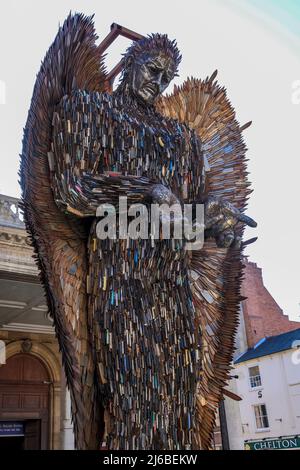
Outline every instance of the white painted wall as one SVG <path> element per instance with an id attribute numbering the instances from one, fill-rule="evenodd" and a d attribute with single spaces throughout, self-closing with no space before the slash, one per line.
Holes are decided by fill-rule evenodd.
<path id="1" fill-rule="evenodd" d="M 74 438 L 73 427 L 71 417 L 71 404 L 70 393 L 66 385 L 66 380 L 63 372 L 62 376 L 61 393 L 61 431 L 60 435 L 61 441 L 60 446 L 62 450 L 74 450 Z"/>
<path id="2" fill-rule="evenodd" d="M 297 359 L 299 355 L 295 349 L 290 350 L 255 359 L 241 364 L 237 364 L 232 374 L 238 375 L 239 379 L 233 379 L 235 385 L 230 385 L 243 400 L 237 403 L 241 415 L 239 420 L 236 409 L 228 421 L 228 428 L 231 449 L 242 449 L 245 440 L 253 439 L 258 440 L 265 438 L 276 438 L 282 436 L 286 436 L 300 434 L 300 363 Z M 266 404 L 269 423 L 269 430 L 258 430 L 256 426 L 253 406 L 259 404 Z M 253 389 L 250 386 L 248 368 L 257 365 L 259 365 L 262 384 L 261 387 Z"/>
<path id="3" fill-rule="evenodd" d="M 239 403 L 231 399 L 226 397 L 225 400 L 225 409 L 228 433 L 229 443 L 230 449 L 243 449 L 243 438 L 242 431 L 240 410 Z M 240 310 L 240 321 L 237 332 L 235 340 L 235 345 L 236 349 L 234 359 L 241 355 L 241 353 L 245 352 L 248 348 L 244 321 L 244 317 L 241 303 Z M 237 379 L 232 378 L 226 388 L 227 389 L 238 395 L 237 383 Z M 238 374 L 234 368 L 231 372 L 231 376 Z"/>

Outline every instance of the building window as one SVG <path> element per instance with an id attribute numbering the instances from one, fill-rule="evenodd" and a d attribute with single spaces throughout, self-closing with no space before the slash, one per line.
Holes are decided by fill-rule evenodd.
<path id="1" fill-rule="evenodd" d="M 261 380 L 260 372 L 259 370 L 259 366 L 249 367 L 249 372 L 250 384 L 251 388 L 255 388 L 260 386 L 262 385 Z"/>
<path id="2" fill-rule="evenodd" d="M 258 430 L 263 429 L 269 428 L 269 424 L 267 412 L 265 403 L 260 405 L 255 405 L 254 408 L 256 424 L 256 427 Z"/>

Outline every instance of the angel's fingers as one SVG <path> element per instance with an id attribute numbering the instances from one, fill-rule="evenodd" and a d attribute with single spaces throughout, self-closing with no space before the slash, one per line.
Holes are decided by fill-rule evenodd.
<path id="1" fill-rule="evenodd" d="M 253 219 L 249 217 L 244 214 L 240 213 L 237 217 L 238 220 L 244 223 L 249 226 L 254 228 L 257 227 L 257 222 Z"/>
<path id="2" fill-rule="evenodd" d="M 224 219 L 224 215 L 223 214 L 219 214 L 213 217 L 207 218 L 205 220 L 205 229 L 209 229 L 213 227 L 213 226 L 217 224 Z"/>
<path id="3" fill-rule="evenodd" d="M 211 228 L 215 229 L 219 233 L 227 231 L 231 231 L 236 224 L 237 222 L 235 218 L 231 217 L 226 217 L 214 227 Z"/>
<path id="4" fill-rule="evenodd" d="M 224 232 L 221 232 L 216 238 L 216 242 L 218 247 L 227 248 L 232 245 L 235 239 L 235 235 L 233 230 L 228 230 Z"/>
<path id="5" fill-rule="evenodd" d="M 242 246 L 246 246 L 253 243 L 257 241 L 258 237 L 254 237 L 254 238 L 249 239 L 243 242 L 242 241 Z"/>
<path id="6" fill-rule="evenodd" d="M 242 213 L 230 203 L 227 201 L 222 201 L 221 204 L 223 208 L 239 221 L 242 222 L 251 227 L 257 227 L 257 224 L 255 220 L 249 217 Z"/>

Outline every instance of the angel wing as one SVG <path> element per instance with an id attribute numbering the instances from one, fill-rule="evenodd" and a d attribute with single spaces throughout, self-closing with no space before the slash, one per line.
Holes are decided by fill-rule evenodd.
<path id="1" fill-rule="evenodd" d="M 103 91 L 106 77 L 101 54 L 95 44 L 96 36 L 92 19 L 79 14 L 72 16 L 70 14 L 59 31 L 42 64 L 37 77 L 30 108 L 24 133 L 20 172 L 25 223 L 31 239 L 50 311 L 52 315 L 62 354 L 67 380 L 72 396 L 72 413 L 74 422 L 75 444 L 79 449 L 95 448 L 99 447 L 102 415 L 96 397 L 97 391 L 94 387 L 94 362 L 87 329 L 86 258 L 86 234 L 83 221 L 65 215 L 56 205 L 51 191 L 48 158 L 51 137 L 53 110 L 63 96 L 78 88 L 93 91 Z"/>
<path id="2" fill-rule="evenodd" d="M 203 360 L 202 375 L 196 400 L 197 428 L 196 433 L 199 437 L 199 448 L 208 449 L 211 445 L 217 409 L 229 376 L 234 348 L 234 338 L 238 324 L 240 296 L 240 288 L 242 280 L 242 249 L 232 249 L 218 248 L 213 241 L 207 240 L 202 250 L 192 252 L 190 265 L 193 281 L 193 297 L 202 334 L 202 356 Z M 162 98 L 158 105 L 159 112 L 168 117 L 184 122 L 198 133 L 202 143 L 202 149 L 210 168 L 207 174 L 206 192 L 227 200 L 243 212 L 250 192 L 247 176 L 245 154 L 246 150 L 241 131 L 251 123 L 241 128 L 235 118 L 235 112 L 226 95 L 226 90 L 215 81 L 216 71 L 211 77 L 204 80 L 189 79 L 180 87 L 175 87 L 173 95 Z M 238 235 L 242 236 L 244 227 L 240 224 L 237 228 Z"/>

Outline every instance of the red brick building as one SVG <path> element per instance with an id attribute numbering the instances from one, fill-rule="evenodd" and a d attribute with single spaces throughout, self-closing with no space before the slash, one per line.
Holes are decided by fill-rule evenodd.
<path id="1" fill-rule="evenodd" d="M 261 339 L 268 336 L 273 336 L 291 331 L 300 328 L 299 322 L 289 320 L 288 316 L 284 314 L 282 310 L 264 285 L 262 275 L 262 269 L 258 267 L 256 263 L 250 262 L 246 262 L 245 273 L 245 278 L 242 287 L 242 295 L 248 298 L 242 302 L 242 307 L 246 333 L 248 347 L 251 348 Z"/>

